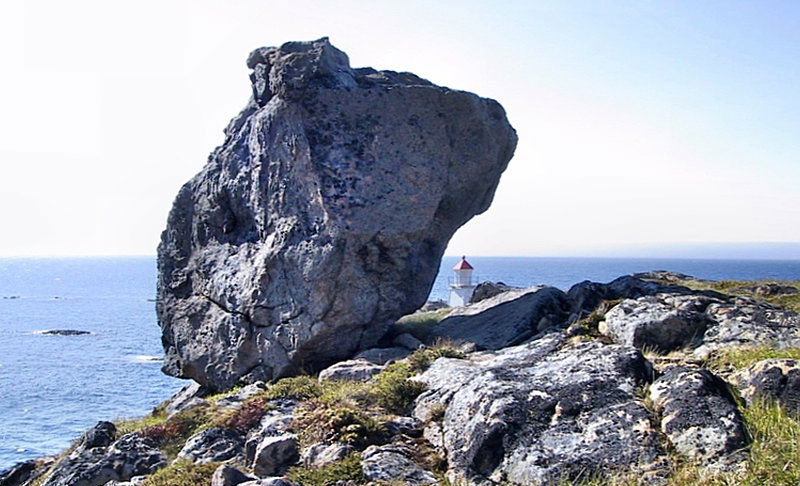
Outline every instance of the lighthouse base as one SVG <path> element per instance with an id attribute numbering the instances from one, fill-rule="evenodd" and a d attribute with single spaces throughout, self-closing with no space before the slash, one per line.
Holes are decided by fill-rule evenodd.
<path id="1" fill-rule="evenodd" d="M 452 307 L 462 307 L 468 305 L 473 293 L 475 289 L 475 286 L 465 286 L 463 287 L 451 287 L 450 291 L 450 295 L 448 304 Z"/>

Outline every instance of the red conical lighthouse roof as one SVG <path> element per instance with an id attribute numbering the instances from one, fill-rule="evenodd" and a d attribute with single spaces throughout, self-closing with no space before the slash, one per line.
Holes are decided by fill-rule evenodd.
<path id="1" fill-rule="evenodd" d="M 453 267 L 453 270 L 471 270 L 474 268 L 466 261 L 465 256 L 462 256 L 462 260 L 457 264 Z"/>

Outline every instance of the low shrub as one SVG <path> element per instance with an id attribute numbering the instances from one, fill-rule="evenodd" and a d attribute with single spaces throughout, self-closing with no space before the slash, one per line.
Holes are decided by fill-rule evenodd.
<path id="1" fill-rule="evenodd" d="M 264 392 L 263 396 L 267 399 L 289 398 L 300 399 L 310 399 L 317 398 L 322 395 L 324 391 L 323 387 L 316 378 L 309 376 L 295 376 L 297 377 L 283 378 L 272 385 Z"/>
<path id="2" fill-rule="evenodd" d="M 215 421 L 215 425 L 238 431 L 243 434 L 246 433 L 257 425 L 271 407 L 267 399 L 264 395 L 257 395 L 244 402 L 239 408 L 232 411 L 230 413 L 224 414 Z"/>
<path id="3" fill-rule="evenodd" d="M 385 437 L 385 430 L 378 421 L 361 410 L 339 405 L 333 405 L 316 400 L 312 400 L 303 404 L 298 410 L 292 426 L 296 432 L 301 443 L 309 445 L 318 442 L 340 442 L 353 445 L 358 448 L 362 448 L 380 441 Z"/>
<path id="4" fill-rule="evenodd" d="M 408 379 L 415 374 L 412 369 L 412 364 L 399 362 L 390 365 L 373 379 L 370 385 L 370 392 L 374 398 L 375 404 L 391 413 L 401 413 L 408 409 L 415 399 L 428 387 L 423 383 Z"/>
<path id="5" fill-rule="evenodd" d="M 180 460 L 175 462 L 147 477 L 141 484 L 141 486 L 197 486 L 210 484 L 211 478 L 219 463 L 196 464 L 187 460 Z"/>
<path id="6" fill-rule="evenodd" d="M 391 335 L 399 335 L 405 333 L 409 333 L 418 339 L 423 342 L 427 342 L 430 337 L 432 329 L 454 309 L 451 308 L 445 308 L 434 311 L 428 312 L 418 312 L 401 317 L 390 329 Z"/>
<path id="7" fill-rule="evenodd" d="M 159 446 L 168 458 L 174 458 L 183 446 L 188 438 L 214 425 L 215 411 L 207 407 L 198 407 L 178 413 L 162 423 L 146 427 L 136 432 L 139 436 L 151 439 Z"/>
<path id="8" fill-rule="evenodd" d="M 357 485 L 368 483 L 362 471 L 360 457 L 358 453 L 353 453 L 342 459 L 318 468 L 301 467 L 297 466 L 290 468 L 287 474 L 288 478 L 298 484 L 303 485 L 326 486 L 332 486 L 343 483 Z"/>

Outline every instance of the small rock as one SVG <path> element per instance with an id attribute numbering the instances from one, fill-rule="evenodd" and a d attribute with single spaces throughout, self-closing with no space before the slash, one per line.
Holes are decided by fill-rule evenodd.
<path id="1" fill-rule="evenodd" d="M 408 333 L 404 333 L 395 337 L 392 343 L 397 346 L 405 348 L 409 350 L 414 351 L 420 348 L 423 344 L 419 339 Z"/>
<path id="2" fill-rule="evenodd" d="M 749 443 L 743 420 L 735 401 L 724 381 L 705 369 L 692 369 L 680 366 L 675 366 L 670 368 L 650 386 L 650 397 L 661 416 L 661 428 L 678 453 L 690 459 L 707 463 L 717 463 L 728 459 L 730 455 L 743 449 Z"/>
<path id="3" fill-rule="evenodd" d="M 418 419 L 414 417 L 399 416 L 383 422 L 381 423 L 389 436 L 404 435 L 412 437 L 419 437 L 422 433 L 422 424 Z"/>
<path id="4" fill-rule="evenodd" d="M 298 486 L 297 484 L 284 477 L 268 477 L 270 478 L 265 478 L 255 481 L 249 481 L 245 483 L 240 483 L 240 486 Z"/>
<path id="5" fill-rule="evenodd" d="M 259 476 L 270 476 L 282 473 L 286 469 L 297 461 L 299 457 L 299 448 L 296 435 L 292 434 L 284 434 L 277 437 L 268 437 L 262 440 L 256 449 L 254 460 L 252 466 L 255 473 Z"/>
<path id="6" fill-rule="evenodd" d="M 740 291 L 749 292 L 762 297 L 771 297 L 781 295 L 797 294 L 800 290 L 798 288 L 791 286 L 787 286 L 774 283 L 765 283 L 752 286 L 739 287 L 733 290 Z"/>
<path id="7" fill-rule="evenodd" d="M 321 467 L 339 460 L 343 459 L 354 450 L 352 446 L 346 444 L 336 443 L 331 444 L 321 443 L 316 443 L 303 450 L 301 457 L 302 464 L 307 467 Z"/>
<path id="8" fill-rule="evenodd" d="M 237 469 L 227 464 L 223 464 L 216 469 L 211 480 L 211 486 L 235 486 L 250 481 L 258 480 L 258 478 L 244 473 Z"/>
<path id="9" fill-rule="evenodd" d="M 362 454 L 362 467 L 364 475 L 371 481 L 400 481 L 406 484 L 433 484 L 437 482 L 433 474 L 425 470 L 409 458 L 409 452 L 405 447 L 394 445 L 386 445 L 382 446 L 369 446 Z"/>
<path id="10" fill-rule="evenodd" d="M 382 365 L 387 363 L 387 362 L 400 360 L 408 356 L 412 352 L 404 347 L 392 347 L 390 348 L 373 348 L 360 352 L 354 356 L 354 359 L 364 359 L 374 364 Z"/>
<path id="11" fill-rule="evenodd" d="M 450 307 L 445 301 L 441 300 L 437 300 L 435 301 L 427 301 L 417 312 L 423 313 L 426 312 L 431 312 Z"/>
<path id="12" fill-rule="evenodd" d="M 238 457 L 243 455 L 243 439 L 239 434 L 232 430 L 220 427 L 213 427 L 202 431 L 188 439 L 184 446 L 178 454 L 178 458 L 187 459 L 197 463 L 221 462 Z"/>
<path id="13" fill-rule="evenodd" d="M 329 367 L 320 372 L 319 377 L 319 381 L 353 381 L 366 382 L 383 370 L 384 366 L 371 363 L 365 359 L 360 358 L 339 362 Z"/>
<path id="14" fill-rule="evenodd" d="M 38 334 L 45 335 L 73 336 L 93 334 L 89 331 L 80 330 L 62 329 L 55 329 L 53 330 L 49 330 L 39 331 Z"/>
<path id="15" fill-rule="evenodd" d="M 778 401 L 791 413 L 800 416 L 800 360 L 790 359 L 766 359 L 758 362 L 736 373 L 731 377 L 731 381 L 738 387 L 743 398 L 749 402 L 759 397 Z"/>
<path id="16" fill-rule="evenodd" d="M 206 402 L 202 397 L 205 395 L 205 391 L 198 382 L 191 382 L 183 387 L 168 400 L 165 409 L 165 411 L 169 417 L 173 416 L 178 413 L 198 405 L 201 401 Z"/>

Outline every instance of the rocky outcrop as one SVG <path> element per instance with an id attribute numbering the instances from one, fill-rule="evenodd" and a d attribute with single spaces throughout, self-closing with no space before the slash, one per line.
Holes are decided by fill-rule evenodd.
<path id="1" fill-rule="evenodd" d="M 648 469 L 662 456 L 663 452 L 658 432 L 652 427 L 649 413 L 635 396 L 636 389 L 649 383 L 653 371 L 647 362 L 635 348 L 594 342 L 567 345 L 563 336 L 554 333 L 527 344 L 493 352 L 475 353 L 467 360 L 439 358 L 419 379 L 430 388 L 417 399 L 414 415 L 427 424 L 425 436 L 446 455 L 450 470 L 448 476 L 452 482 L 465 480 L 474 485 L 487 480 L 517 484 L 549 484 L 577 477 L 586 471 L 600 472 L 615 469 Z"/>
<path id="2" fill-rule="evenodd" d="M 290 42 L 278 48 L 258 48 L 249 56 L 253 96 L 245 108 L 227 127 L 225 142 L 212 153 L 202 171 L 179 190 L 158 250 L 158 314 L 166 354 L 164 372 L 193 380 L 217 390 L 229 388 L 239 381 L 268 380 L 305 370 L 313 372 L 375 344 L 391 322 L 425 304 L 447 242 L 460 226 L 489 207 L 500 177 L 513 154 L 517 138 L 500 105 L 495 101 L 435 85 L 412 74 L 350 68 L 347 56 L 324 39 L 311 42 Z"/>
<path id="3" fill-rule="evenodd" d="M 759 398 L 776 401 L 782 404 L 788 411 L 800 418 L 800 360 L 790 359 L 780 359 L 774 358 L 760 361 L 746 368 L 735 373 L 730 379 L 738 388 L 743 398 L 749 403 Z"/>
<path id="4" fill-rule="evenodd" d="M 127 434 L 115 441 L 116 427 L 108 422 L 100 422 L 83 436 L 76 447 L 57 463 L 53 471 L 42 486 L 101 486 L 111 481 L 129 481 L 133 476 L 147 475 L 166 465 L 166 459 L 162 453 L 150 439 L 142 438 L 134 434 Z"/>
<path id="5" fill-rule="evenodd" d="M 720 463 L 728 459 L 730 455 L 742 451 L 749 441 L 742 418 L 735 400 L 724 381 L 706 370 L 676 366 L 670 368 L 650 386 L 650 397 L 661 418 L 661 428 L 676 451 L 689 459 L 706 464 Z"/>
<path id="6" fill-rule="evenodd" d="M 552 327 L 564 324 L 569 316 L 570 304 L 563 292 L 553 287 L 535 287 L 529 289 L 508 291 L 482 301 L 454 311 L 434 327 L 431 332 L 432 339 L 441 338 L 474 345 L 479 350 L 492 350 L 522 343 L 536 334 Z"/>
<path id="7" fill-rule="evenodd" d="M 755 285 L 739 287 L 733 290 L 743 292 L 748 292 L 761 297 L 771 297 L 775 296 L 797 294 L 800 290 L 796 287 L 774 283 L 764 283 Z"/>

